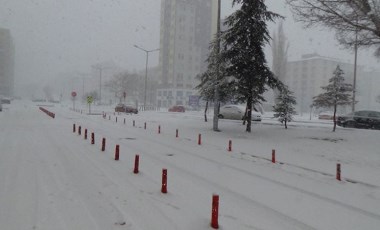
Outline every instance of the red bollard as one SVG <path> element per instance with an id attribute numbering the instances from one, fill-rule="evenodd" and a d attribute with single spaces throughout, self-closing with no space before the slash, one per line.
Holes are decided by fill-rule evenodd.
<path id="1" fill-rule="evenodd" d="M 116 124 L 118 120 L 118 119 L 116 116 Z"/>
<path id="2" fill-rule="evenodd" d="M 228 149 L 228 151 L 232 151 L 232 140 L 229 140 Z"/>
<path id="3" fill-rule="evenodd" d="M 101 151 L 105 151 L 106 140 L 104 137 L 102 140 L 102 144 Z"/>
<path id="4" fill-rule="evenodd" d="M 158 129 L 158 134 L 162 133 L 161 132 L 161 129 L 159 124 Z"/>
<path id="5" fill-rule="evenodd" d="M 214 194 L 212 198 L 212 206 L 211 223 L 211 227 L 215 229 L 217 229 L 219 228 L 218 221 L 218 217 L 219 201 L 219 196 Z"/>
<path id="6" fill-rule="evenodd" d="M 126 119 L 124 117 L 124 125 L 126 123 Z"/>
<path id="7" fill-rule="evenodd" d="M 91 134 L 91 144 L 95 144 L 95 135 L 93 131 Z"/>
<path id="8" fill-rule="evenodd" d="M 119 145 L 116 145 L 115 152 L 115 160 L 118 161 L 119 159 Z"/>
<path id="9" fill-rule="evenodd" d="M 81 126 L 79 126 L 78 129 L 78 135 L 81 135 Z"/>
<path id="10" fill-rule="evenodd" d="M 199 134 L 198 137 L 198 145 L 201 145 L 201 134 Z"/>
<path id="11" fill-rule="evenodd" d="M 167 193 L 167 169 L 163 169 L 162 172 L 162 185 L 161 192 L 163 193 Z"/>
<path id="12" fill-rule="evenodd" d="M 84 136 L 85 141 L 87 139 L 87 135 L 88 131 L 89 130 L 85 129 Z"/>
<path id="13" fill-rule="evenodd" d="M 337 166 L 336 179 L 340 181 L 341 181 L 341 166 L 338 162 Z"/>
<path id="14" fill-rule="evenodd" d="M 76 131 L 76 126 L 77 125 L 73 124 L 73 133 L 77 132 Z"/>
<path id="15" fill-rule="evenodd" d="M 133 120 L 133 127 L 135 127 L 135 120 Z"/>
<path id="16" fill-rule="evenodd" d="M 272 149 L 272 163 L 276 163 L 275 156 L 275 149 Z"/>
<path id="17" fill-rule="evenodd" d="M 178 130 L 177 128 L 176 130 L 176 138 L 178 138 L 179 137 Z"/>
<path id="18" fill-rule="evenodd" d="M 135 156 L 135 160 L 134 171 L 132 171 L 136 174 L 138 174 L 139 170 L 139 155 L 137 155 Z"/>
<path id="19" fill-rule="evenodd" d="M 144 129 L 146 129 L 146 122 L 144 122 Z"/>

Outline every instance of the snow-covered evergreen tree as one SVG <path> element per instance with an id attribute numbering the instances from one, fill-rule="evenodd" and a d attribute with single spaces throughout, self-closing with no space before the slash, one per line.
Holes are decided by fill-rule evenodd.
<path id="1" fill-rule="evenodd" d="M 277 86 L 278 81 L 268 67 L 264 52 L 264 47 L 271 40 L 267 27 L 267 21 L 272 21 L 281 16 L 267 10 L 264 0 L 233 0 L 233 6 L 239 4 L 240 8 L 227 18 L 224 24 L 228 29 L 222 33 L 222 48 L 221 52 L 222 62 L 225 63 L 227 76 L 234 76 L 237 80 L 238 93 L 237 98 L 240 102 L 246 102 L 248 110 L 246 131 L 251 133 L 252 104 L 264 101 L 263 94 L 267 89 L 266 86 L 273 88 Z"/>
<path id="2" fill-rule="evenodd" d="M 343 72 L 338 65 L 334 73 L 333 77 L 329 80 L 329 85 L 320 87 L 326 91 L 318 95 L 313 98 L 313 105 L 319 108 L 333 108 L 333 122 L 334 120 L 333 132 L 335 132 L 336 126 L 336 116 L 337 106 L 342 105 L 347 105 L 352 103 L 352 95 L 353 89 L 352 85 L 344 82 Z"/>
<path id="3" fill-rule="evenodd" d="M 296 100 L 294 95 L 292 91 L 289 90 L 287 86 L 283 86 L 279 91 L 279 95 L 276 99 L 276 103 L 274 107 L 273 105 L 273 111 L 275 112 L 274 116 L 277 117 L 279 121 L 285 125 L 285 129 L 287 129 L 287 122 L 291 122 L 293 120 L 293 116 L 296 112 L 294 106 L 295 104 L 296 106 Z"/>

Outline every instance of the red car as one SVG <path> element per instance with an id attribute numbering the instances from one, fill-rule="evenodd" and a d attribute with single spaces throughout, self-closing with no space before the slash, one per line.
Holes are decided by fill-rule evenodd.
<path id="1" fill-rule="evenodd" d="M 174 105 L 176 106 L 172 106 L 171 109 L 170 107 L 168 111 L 171 112 L 185 112 L 185 107 L 180 105 Z"/>

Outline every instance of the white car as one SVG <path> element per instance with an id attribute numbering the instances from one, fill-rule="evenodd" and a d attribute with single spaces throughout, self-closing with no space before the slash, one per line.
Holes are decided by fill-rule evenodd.
<path id="1" fill-rule="evenodd" d="M 218 117 L 222 119 L 228 119 L 243 120 L 245 113 L 245 107 L 240 105 L 225 105 L 220 108 L 220 111 Z M 261 121 L 261 113 L 254 111 L 252 111 L 252 121 Z"/>

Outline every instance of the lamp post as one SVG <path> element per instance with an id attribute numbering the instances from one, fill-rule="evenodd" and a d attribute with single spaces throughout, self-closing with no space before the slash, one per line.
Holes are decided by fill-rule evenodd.
<path id="1" fill-rule="evenodd" d="M 146 108 L 146 101 L 147 87 L 147 83 L 148 67 L 148 57 L 150 52 L 158 51 L 160 49 L 147 50 L 136 45 L 134 45 L 134 47 L 143 51 L 146 53 L 146 67 L 145 74 L 144 91 L 144 100 L 143 108 L 144 112 Z"/>

